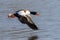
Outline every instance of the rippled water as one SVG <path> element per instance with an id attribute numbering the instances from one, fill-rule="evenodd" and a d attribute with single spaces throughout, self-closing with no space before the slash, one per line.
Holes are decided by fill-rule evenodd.
<path id="1" fill-rule="evenodd" d="M 0 0 L 0 40 L 36 40 L 34 39 L 39 40 L 60 40 L 60 0 Z M 16 12 L 14 11 L 21 9 L 25 9 L 23 8 L 28 9 L 32 11 L 32 10 L 36 11 L 40 13 L 40 16 L 37 16 L 31 15 L 33 19 L 32 19 L 38 27 L 40 30 L 35 31 L 30 29 L 27 25 L 22 24 L 16 19 L 18 18 L 10 19 L 7 17 L 10 12 Z"/>

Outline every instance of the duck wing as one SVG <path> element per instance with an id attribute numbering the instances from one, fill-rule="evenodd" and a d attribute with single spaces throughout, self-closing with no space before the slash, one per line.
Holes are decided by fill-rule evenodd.
<path id="1" fill-rule="evenodd" d="M 34 24 L 32 24 L 28 22 L 27 24 L 30 28 L 34 30 L 38 30 L 37 26 Z"/>
<path id="2" fill-rule="evenodd" d="M 22 16 L 19 18 L 18 19 L 21 23 L 26 24 L 32 29 L 34 30 L 38 30 L 37 26 L 35 25 L 30 16 L 26 15 L 27 16 Z"/>
<path id="3" fill-rule="evenodd" d="M 32 20 L 31 17 L 27 16 L 26 15 L 27 21 L 26 19 L 26 23 L 31 29 L 35 30 L 38 30 L 38 28 Z"/>

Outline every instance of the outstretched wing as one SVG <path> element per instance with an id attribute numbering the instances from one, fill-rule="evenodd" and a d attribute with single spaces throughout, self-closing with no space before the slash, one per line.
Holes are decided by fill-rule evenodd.
<path id="1" fill-rule="evenodd" d="M 34 24 L 32 24 L 28 22 L 27 24 L 30 28 L 34 30 L 38 30 L 37 26 Z"/>
<path id="2" fill-rule="evenodd" d="M 30 28 L 34 30 L 38 30 L 38 28 L 37 27 L 29 16 L 25 17 L 27 18 L 26 23 Z"/>
<path id="3" fill-rule="evenodd" d="M 34 30 L 38 30 L 37 26 L 32 22 L 34 21 L 32 21 L 30 16 L 26 15 L 25 17 L 23 16 L 22 16 L 19 18 L 18 18 L 21 23 L 26 24 L 32 29 Z"/>

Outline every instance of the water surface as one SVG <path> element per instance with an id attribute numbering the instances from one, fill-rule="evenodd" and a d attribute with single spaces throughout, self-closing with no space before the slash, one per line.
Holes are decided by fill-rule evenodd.
<path id="1" fill-rule="evenodd" d="M 60 40 L 60 1 L 58 0 L 0 0 L 0 40 L 33 40 L 31 39 L 36 40 L 34 39 L 39 40 Z M 32 19 L 38 27 L 40 30 L 35 31 L 30 29 L 27 25 L 22 24 L 16 19 L 18 18 L 10 19 L 7 17 L 10 12 L 16 12 L 14 11 L 21 9 L 25 9 L 23 8 L 31 10 L 32 12 L 32 10 L 36 11 L 40 13 L 40 16 L 37 16 L 31 15 L 33 19 Z"/>

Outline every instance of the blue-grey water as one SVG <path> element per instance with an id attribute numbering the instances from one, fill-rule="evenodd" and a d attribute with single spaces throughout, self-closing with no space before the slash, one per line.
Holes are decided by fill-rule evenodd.
<path id="1" fill-rule="evenodd" d="M 32 39 L 35 40 L 36 39 L 37 40 L 60 40 L 60 0 L 0 0 L 0 40 L 32 40 Z M 31 10 L 39 12 L 40 15 L 38 16 L 30 15 L 32 16 L 32 20 L 33 20 L 40 30 L 35 31 L 30 29 L 28 26 L 20 23 L 17 18 L 10 19 L 8 18 L 8 14 L 16 11 L 16 10 L 20 10 L 18 9 L 27 9 L 33 11 Z M 34 38 L 34 39 L 33 39 L 33 38 Z"/>

